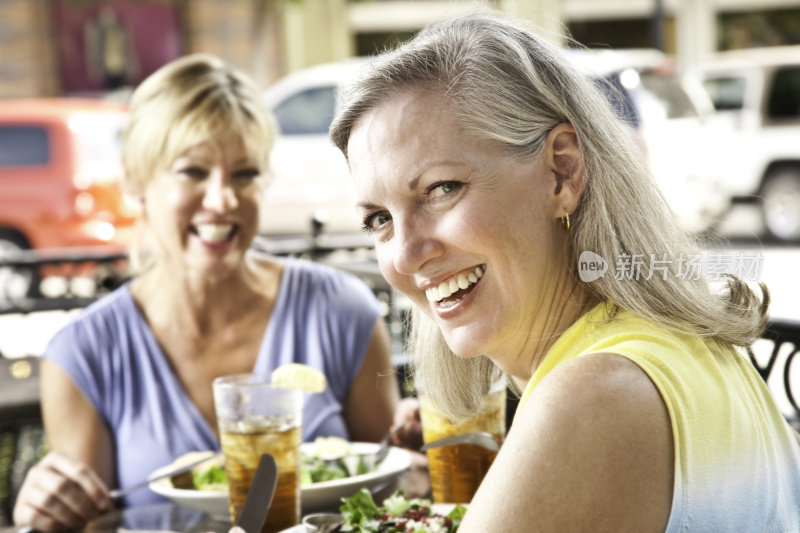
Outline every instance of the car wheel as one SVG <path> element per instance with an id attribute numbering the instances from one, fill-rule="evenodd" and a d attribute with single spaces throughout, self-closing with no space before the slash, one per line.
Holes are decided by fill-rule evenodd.
<path id="1" fill-rule="evenodd" d="M 786 242 L 795 242 L 800 241 L 800 168 L 788 168 L 777 171 L 767 178 L 762 189 L 762 204 L 764 223 L 769 234 L 778 240 Z"/>
<path id="2" fill-rule="evenodd" d="M 0 267 L 0 308 L 13 306 L 28 296 L 33 296 L 37 290 L 36 283 L 37 277 L 31 269 L 21 269 L 9 267 Z M 29 248 L 28 243 L 18 233 L 7 230 L 0 230 L 0 257 Z"/>

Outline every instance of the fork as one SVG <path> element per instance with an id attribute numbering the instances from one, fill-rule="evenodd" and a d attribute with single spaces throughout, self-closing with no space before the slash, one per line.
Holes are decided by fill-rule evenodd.
<path id="1" fill-rule="evenodd" d="M 391 447 L 391 439 L 394 431 L 389 430 L 379 443 L 379 447 L 375 452 L 359 453 L 349 453 L 340 457 L 321 459 L 324 463 L 330 466 L 335 466 L 343 464 L 346 469 L 349 476 L 357 475 L 359 464 L 364 464 L 369 472 L 376 469 L 387 456 Z"/>
<path id="2" fill-rule="evenodd" d="M 109 491 L 109 495 L 112 500 L 116 500 L 134 491 L 144 487 L 155 481 L 165 478 L 172 477 L 191 471 L 195 467 L 213 458 L 219 452 L 209 452 L 209 455 L 173 469 L 167 469 L 157 474 L 153 474 L 144 480 L 123 489 L 116 489 Z"/>
<path id="3" fill-rule="evenodd" d="M 499 451 L 499 444 L 496 438 L 491 434 L 487 432 L 470 432 L 440 439 L 424 444 L 420 450 L 423 451 L 443 446 L 458 444 L 471 444 L 483 447 L 492 451 Z"/>

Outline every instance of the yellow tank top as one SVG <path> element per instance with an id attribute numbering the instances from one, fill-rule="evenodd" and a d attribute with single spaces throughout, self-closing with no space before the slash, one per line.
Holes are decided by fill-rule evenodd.
<path id="1" fill-rule="evenodd" d="M 710 340 L 674 332 L 624 311 L 609 320 L 608 303 L 598 305 L 571 326 L 551 347 L 527 385 L 520 402 L 520 408 L 541 381 L 556 366 L 574 358 L 595 353 L 613 353 L 627 358 L 643 369 L 657 387 L 668 409 L 672 427 L 675 457 L 675 481 L 672 507 L 667 531 L 800 532 L 800 447 L 762 379 L 745 355 Z"/>

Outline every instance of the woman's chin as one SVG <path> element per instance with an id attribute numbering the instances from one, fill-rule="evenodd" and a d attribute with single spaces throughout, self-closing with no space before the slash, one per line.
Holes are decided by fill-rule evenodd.
<path id="1" fill-rule="evenodd" d="M 209 280 L 220 281 L 232 276 L 237 272 L 242 262 L 242 258 L 237 258 L 233 257 L 229 254 L 224 257 L 218 257 L 210 258 L 206 257 L 190 259 L 186 269 L 191 271 L 196 278 L 208 278 Z"/>
<path id="2" fill-rule="evenodd" d="M 443 333 L 444 337 L 446 343 L 452 352 L 458 357 L 462 359 L 469 359 L 477 357 L 483 354 L 483 352 L 480 348 L 481 345 L 474 339 L 466 339 L 456 334 Z"/>

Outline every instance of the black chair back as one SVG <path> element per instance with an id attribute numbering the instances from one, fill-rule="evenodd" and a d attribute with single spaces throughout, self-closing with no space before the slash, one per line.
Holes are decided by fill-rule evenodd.
<path id="1" fill-rule="evenodd" d="M 800 351 L 800 321 L 772 319 L 761 338 L 772 343 L 768 354 L 754 346 L 749 349 L 748 353 L 752 362 L 766 383 L 774 372 L 778 372 L 781 376 L 783 392 L 793 411 L 789 413 L 784 413 L 789 421 L 796 428 L 800 427 L 800 406 L 798 402 L 799 398 L 793 390 L 793 381 L 800 381 L 800 369 L 792 372 L 796 357 Z"/>

